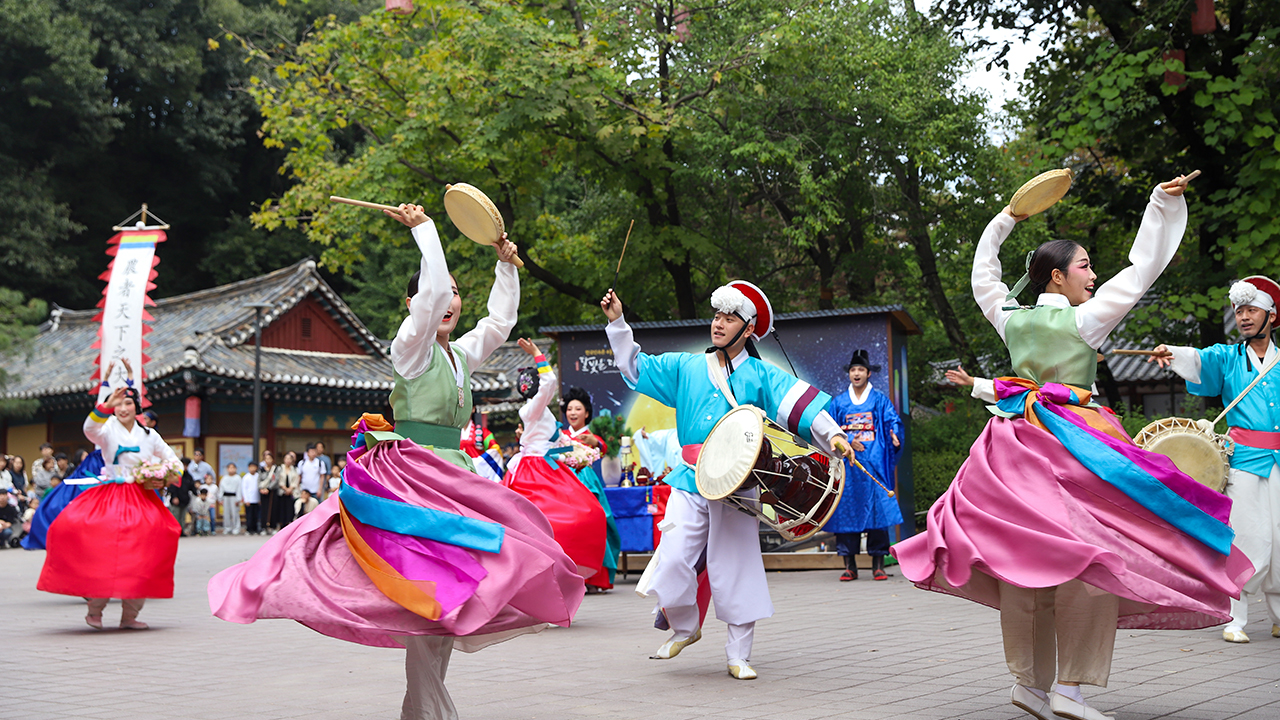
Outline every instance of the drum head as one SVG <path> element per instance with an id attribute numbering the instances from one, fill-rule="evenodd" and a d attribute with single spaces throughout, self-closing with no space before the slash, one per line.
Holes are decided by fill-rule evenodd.
<path id="1" fill-rule="evenodd" d="M 717 500 L 727 497 L 738 490 L 753 468 L 760 451 L 764 437 L 764 427 L 760 410 L 751 406 L 739 406 L 724 416 L 712 430 L 702 447 L 696 467 L 696 482 L 699 493 L 708 499 Z"/>
<path id="2" fill-rule="evenodd" d="M 1135 438 L 1136 443 L 1146 449 L 1169 457 L 1179 470 L 1211 489 L 1221 492 L 1226 484 L 1228 462 L 1224 456 L 1224 451 L 1211 435 L 1205 434 L 1192 421 L 1181 418 L 1168 418 L 1149 424 Z"/>
<path id="3" fill-rule="evenodd" d="M 1070 189 L 1074 176 L 1070 169 L 1060 169 L 1043 173 L 1023 184 L 1010 200 L 1010 211 L 1015 215 L 1033 215 L 1042 212 L 1058 202 Z"/>
<path id="4" fill-rule="evenodd" d="M 496 207 L 485 194 L 476 188 L 464 183 L 446 186 L 444 201 L 446 212 L 457 229 L 474 242 L 484 245 L 494 246 L 505 231 L 504 222 Z"/>

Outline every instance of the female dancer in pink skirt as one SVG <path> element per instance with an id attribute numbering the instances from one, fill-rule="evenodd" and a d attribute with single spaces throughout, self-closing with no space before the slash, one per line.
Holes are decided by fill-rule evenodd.
<path id="1" fill-rule="evenodd" d="M 246 624 L 262 618 L 290 618 L 328 636 L 367 645 L 406 648 L 407 689 L 400 716 L 405 720 L 457 718 L 456 711 L 443 682 L 453 647 L 469 652 L 551 624 L 567 626 L 585 595 L 584 581 L 555 540 L 549 522 L 534 505 L 517 494 L 474 473 L 470 460 L 459 448 L 461 430 L 468 422 L 472 406 L 469 373 L 504 341 L 516 322 L 519 294 L 514 245 L 500 240 L 495 282 L 488 304 L 489 316 L 457 341 L 449 342 L 462 306 L 434 226 L 420 206 L 401 205 L 393 217 L 410 227 L 423 256 L 420 272 L 409 282 L 409 312 L 392 345 L 395 384 L 389 399 L 396 417 L 395 434 L 380 416 L 366 415 L 360 420 L 340 491 L 268 541 L 254 557 L 215 576 L 208 585 L 212 612 L 222 619 Z"/>
<path id="2" fill-rule="evenodd" d="M 975 298 L 1007 345 L 1017 377 L 996 379 L 991 419 L 947 492 L 929 509 L 928 530 L 895 546 L 905 576 L 922 588 L 961 596 L 1000 609 L 1007 665 L 1015 678 L 1011 702 L 1041 720 L 1064 717 L 1080 720 L 1108 720 L 1084 701 L 1079 684 L 1107 685 L 1117 628 L 1202 628 L 1229 620 L 1229 598 L 1237 596 L 1253 568 L 1232 542 L 1229 500 L 1178 471 L 1167 458 L 1135 447 L 1112 412 L 1092 403 L 1097 349 L 1168 265 L 1180 244 L 1188 216 L 1183 193 L 1190 178 L 1180 177 L 1154 189 L 1129 257 L 1132 264 L 1093 292 L 1094 276 L 1087 252 L 1071 241 L 1049 241 L 1028 257 L 1027 274 L 1010 293 L 1002 282 L 998 249 L 1018 220 L 1007 209 L 990 222 L 977 248 L 972 278 Z M 1030 280 L 1036 306 L 1018 307 L 1015 298 Z"/>

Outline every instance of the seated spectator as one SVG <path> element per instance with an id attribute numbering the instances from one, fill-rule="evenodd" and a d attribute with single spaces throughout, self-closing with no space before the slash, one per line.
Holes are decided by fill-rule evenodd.
<path id="1" fill-rule="evenodd" d="M 295 501 L 294 508 L 295 518 L 303 515 L 313 510 L 318 506 L 319 502 L 311 495 L 310 491 L 303 489 L 299 498 Z"/>
<path id="2" fill-rule="evenodd" d="M 9 457 L 9 471 L 13 487 L 21 491 L 25 492 L 27 485 L 27 478 L 25 465 L 25 461 L 21 456 L 13 455 Z"/>
<path id="3" fill-rule="evenodd" d="M 0 548 L 18 547 L 18 542 L 22 534 L 22 517 L 16 505 L 12 501 L 12 497 L 9 492 L 0 492 Z"/>
<path id="4" fill-rule="evenodd" d="M 6 492 L 14 487 L 12 474 L 9 468 L 9 456 L 0 454 L 0 492 Z"/>
<path id="5" fill-rule="evenodd" d="M 200 488 L 198 494 L 192 498 L 187 508 L 190 515 L 194 520 L 195 530 L 195 535 L 211 535 L 213 526 L 209 514 L 211 506 L 209 499 L 209 488 L 205 486 Z"/>
<path id="6" fill-rule="evenodd" d="M 46 442 L 40 446 L 40 455 L 34 462 L 31 475 L 32 484 L 37 495 L 42 496 L 50 489 L 49 479 L 57 470 L 53 446 Z"/>
<path id="7" fill-rule="evenodd" d="M 56 469 L 55 470 L 55 474 L 64 479 L 72 470 L 70 462 L 66 454 L 59 452 L 54 455 Z"/>
<path id="8" fill-rule="evenodd" d="M 40 502 L 39 498 L 32 498 L 27 509 L 22 516 L 22 530 L 24 535 L 30 532 L 31 523 Z"/>

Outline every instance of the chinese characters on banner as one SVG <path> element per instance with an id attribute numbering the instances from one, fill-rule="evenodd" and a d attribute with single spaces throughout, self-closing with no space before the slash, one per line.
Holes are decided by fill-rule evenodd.
<path id="1" fill-rule="evenodd" d="M 98 306 L 101 310 L 96 319 L 101 322 L 99 333 L 99 374 L 114 363 L 108 381 L 111 388 L 98 388 L 98 402 L 104 401 L 112 389 L 125 386 L 128 373 L 122 360 L 127 359 L 134 370 L 135 385 L 141 394 L 143 407 L 151 404 L 145 399 L 144 365 L 149 358 L 143 351 L 149 344 L 143 337 L 152 330 L 144 321 L 154 320 L 145 307 L 155 305 L 147 293 L 155 288 L 156 266 L 155 245 L 166 240 L 165 232 L 157 230 L 131 230 L 121 232 L 110 239 L 107 255 L 115 257 L 100 278 L 107 281 L 103 299 Z"/>

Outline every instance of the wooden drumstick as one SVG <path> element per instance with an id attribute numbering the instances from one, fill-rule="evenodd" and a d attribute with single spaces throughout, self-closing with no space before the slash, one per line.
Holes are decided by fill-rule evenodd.
<path id="1" fill-rule="evenodd" d="M 631 231 L 634 226 L 634 219 L 632 219 L 627 232 L 624 242 L 624 246 L 617 265 L 613 282 L 610 286 L 609 290 L 612 291 L 616 288 L 616 282 L 618 278 L 622 261 L 625 256 L 625 252 L 628 244 Z"/>
<path id="2" fill-rule="evenodd" d="M 361 207 L 378 210 L 383 210 L 395 212 L 399 212 L 399 208 L 397 207 L 369 202 L 331 195 L 329 198 L 331 201 Z"/>
<path id="3" fill-rule="evenodd" d="M 856 459 L 852 459 L 852 463 L 865 474 L 869 477 L 887 493 L 887 496 L 891 498 L 896 496 L 896 492 L 888 488 L 878 479 L 873 475 Z"/>
<path id="4" fill-rule="evenodd" d="M 1167 351 L 1145 350 L 1113 349 L 1110 354 L 1126 356 L 1141 356 L 1164 357 L 1172 357 L 1172 353 Z"/>

